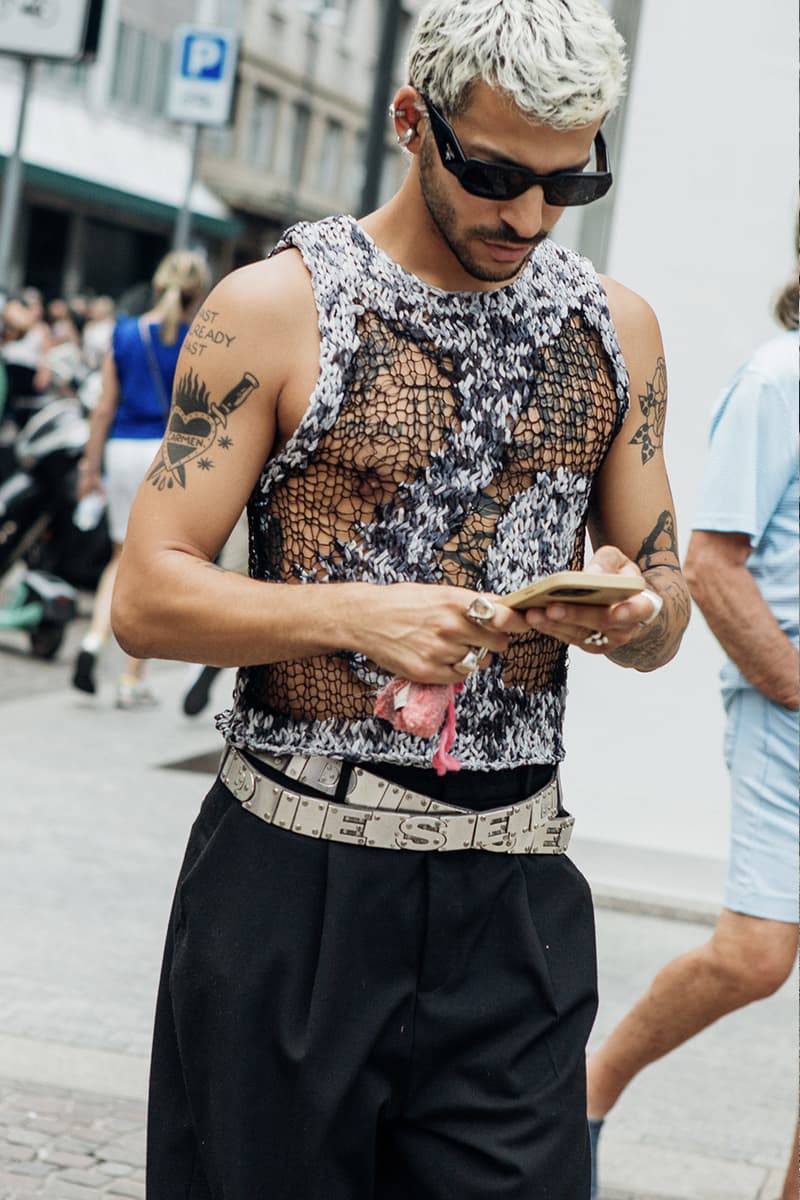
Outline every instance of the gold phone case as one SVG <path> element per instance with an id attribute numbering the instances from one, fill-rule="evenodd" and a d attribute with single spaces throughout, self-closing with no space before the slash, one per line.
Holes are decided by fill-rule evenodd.
<path id="1" fill-rule="evenodd" d="M 576 571 L 563 571 L 543 578 L 502 598 L 504 604 L 515 609 L 525 609 L 531 607 L 542 607 L 557 601 L 588 605 L 609 605 L 617 603 L 643 590 L 646 586 L 643 579 L 627 575 L 595 574 Z"/>

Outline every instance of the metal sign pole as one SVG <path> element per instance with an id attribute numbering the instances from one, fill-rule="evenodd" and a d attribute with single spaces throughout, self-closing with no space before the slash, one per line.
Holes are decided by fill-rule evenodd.
<path id="1" fill-rule="evenodd" d="M 21 60 L 23 73 L 15 145 L 6 165 L 2 199 L 0 210 L 0 297 L 5 297 L 9 289 L 13 242 L 17 221 L 22 189 L 22 145 L 28 100 L 30 94 L 33 72 L 33 59 L 25 57 Z"/>
<path id="2" fill-rule="evenodd" d="M 173 242 L 173 250 L 182 250 L 187 249 L 189 245 L 191 226 L 191 196 L 197 172 L 199 153 L 201 128 L 200 124 L 192 125 L 191 141 L 190 165 L 187 183 L 182 206 L 179 211 L 175 226 Z"/>

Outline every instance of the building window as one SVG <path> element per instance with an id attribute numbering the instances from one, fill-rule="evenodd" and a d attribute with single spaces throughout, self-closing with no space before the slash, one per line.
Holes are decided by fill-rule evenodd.
<path id="1" fill-rule="evenodd" d="M 113 98 L 129 108 L 136 107 L 135 100 L 140 93 L 143 68 L 143 50 L 144 36 L 143 31 L 122 20 L 119 25 L 116 47 L 115 64 L 111 90 Z"/>
<path id="2" fill-rule="evenodd" d="M 116 47 L 114 72 L 111 88 L 112 98 L 129 109 L 152 115 L 160 115 L 164 112 L 167 84 L 170 67 L 171 46 L 169 42 L 122 20 L 119 24 Z"/>
<path id="3" fill-rule="evenodd" d="M 254 167 L 268 169 L 272 166 L 275 145 L 278 105 L 278 95 L 256 86 L 253 94 L 251 112 L 243 150 L 245 162 Z"/>
<path id="4" fill-rule="evenodd" d="M 297 186 L 302 183 L 310 122 L 310 110 L 305 102 L 294 103 L 292 110 L 293 115 L 291 143 L 290 180 L 293 186 Z"/>
<path id="5" fill-rule="evenodd" d="M 88 74 L 88 63 L 84 61 L 78 63 L 42 60 L 37 65 L 37 71 L 41 77 L 51 83 L 56 87 L 74 91 L 81 91 L 85 90 Z"/>
<path id="6" fill-rule="evenodd" d="M 332 120 L 326 121 L 319 164 L 318 183 L 319 190 L 328 195 L 334 196 L 338 195 L 342 154 L 343 128 L 340 123 Z"/>

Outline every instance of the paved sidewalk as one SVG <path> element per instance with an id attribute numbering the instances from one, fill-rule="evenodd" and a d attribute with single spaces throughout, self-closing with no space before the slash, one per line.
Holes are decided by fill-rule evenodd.
<path id="1" fill-rule="evenodd" d="M 20 1200 L 32 1196 L 43 1196 L 58 1200 L 89 1200 L 92 1195 L 144 1200 L 144 1179 L 145 1137 L 143 1127 L 144 1108 L 142 1102 L 122 1100 L 95 1093 L 35 1085 L 0 1079 L 0 1195 L 5 1200 Z"/>
<path id="2" fill-rule="evenodd" d="M 11 696 L 0 691 L 0 928 L 3 932 L 0 982 L 0 1200 L 39 1195 L 64 1200 L 91 1200 L 92 1195 L 141 1196 L 144 1101 L 152 1011 L 165 921 L 185 839 L 206 785 L 219 742 L 208 713 L 189 721 L 179 710 L 188 671 L 181 665 L 153 664 L 152 682 L 163 703 L 155 712 L 121 713 L 112 707 L 109 683 L 97 699 L 84 698 L 67 687 L 69 646 L 60 663 L 30 666 L 32 686 Z M 626 1093 L 602 1135 L 603 1200 L 777 1200 L 796 1107 L 796 986 L 795 981 L 770 1000 L 728 1018 L 643 1074 Z M 594 1038 L 604 1035 L 664 962 L 707 937 L 715 885 L 706 862 L 656 860 L 623 847 L 579 843 L 575 857 L 595 885 L 603 905 L 597 913 L 602 1001 Z M 231 678 L 226 674 L 215 685 L 216 707 L 223 707 Z M 14 669 L 25 675 L 26 664 L 15 660 Z"/>

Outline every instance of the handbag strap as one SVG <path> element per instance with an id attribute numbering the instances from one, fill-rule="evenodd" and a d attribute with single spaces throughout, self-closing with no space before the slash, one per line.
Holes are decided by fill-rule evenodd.
<path id="1" fill-rule="evenodd" d="M 138 323 L 143 344 L 148 362 L 148 366 L 154 381 L 162 406 L 165 422 L 168 418 L 170 407 L 170 400 L 165 386 L 163 374 L 156 357 L 149 326 L 141 317 Z"/>

